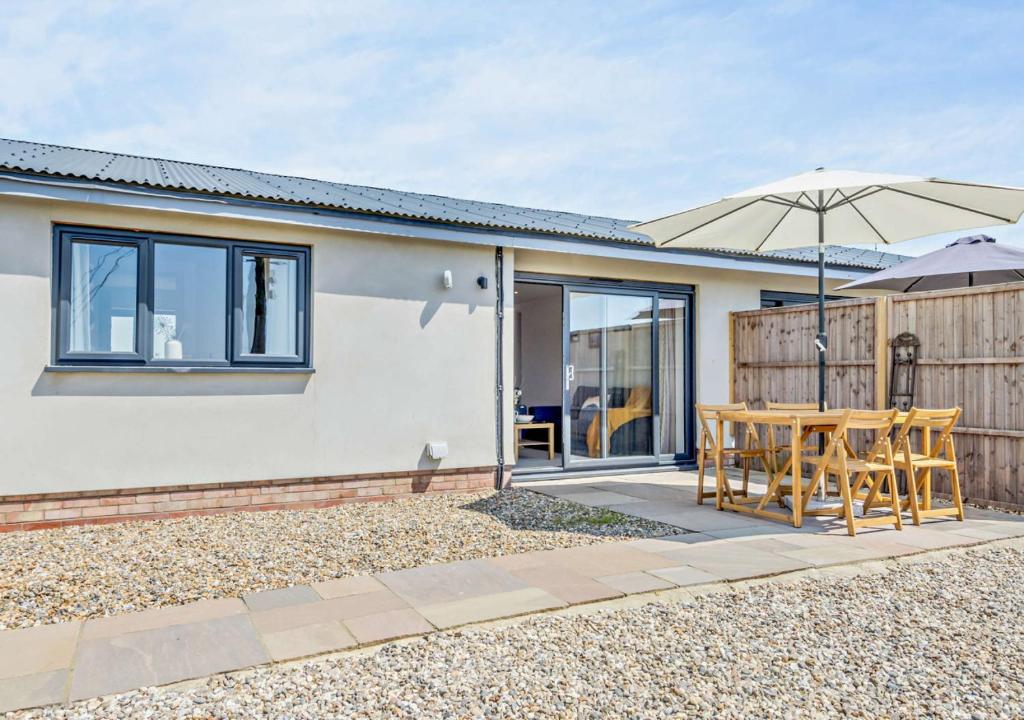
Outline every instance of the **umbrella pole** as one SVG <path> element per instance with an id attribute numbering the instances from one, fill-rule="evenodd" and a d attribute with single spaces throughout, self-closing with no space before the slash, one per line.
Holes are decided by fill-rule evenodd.
<path id="1" fill-rule="evenodd" d="M 824 219 L 825 215 L 823 191 L 818 191 L 818 333 L 815 344 L 818 352 L 818 401 L 819 411 L 824 411 L 826 406 L 826 358 L 827 340 L 825 314 L 825 264 Z M 819 485 L 819 500 L 825 502 L 827 480 Z M 823 432 L 818 434 L 819 455 L 824 453 L 825 439 Z"/>

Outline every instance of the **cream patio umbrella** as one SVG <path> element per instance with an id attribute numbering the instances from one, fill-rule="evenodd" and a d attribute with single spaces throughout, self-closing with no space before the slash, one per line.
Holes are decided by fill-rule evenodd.
<path id="1" fill-rule="evenodd" d="M 821 408 L 825 401 L 825 353 L 827 346 L 824 307 L 825 244 L 890 244 L 919 237 L 971 228 L 1016 223 L 1024 212 L 1024 188 L 969 183 L 914 176 L 818 169 L 732 195 L 713 203 L 657 219 L 632 225 L 631 229 L 649 236 L 660 247 L 764 251 L 818 245 L 818 333 L 815 342 L 818 353 L 818 401 Z"/>

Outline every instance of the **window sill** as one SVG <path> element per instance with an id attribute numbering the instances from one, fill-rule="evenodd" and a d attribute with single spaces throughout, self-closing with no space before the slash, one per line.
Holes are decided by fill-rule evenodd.
<path id="1" fill-rule="evenodd" d="M 127 366 L 105 365 L 46 365 L 43 372 L 64 373 L 106 373 L 129 374 L 277 374 L 310 375 L 315 373 L 315 369 L 302 367 L 268 367 L 182 366 Z"/>

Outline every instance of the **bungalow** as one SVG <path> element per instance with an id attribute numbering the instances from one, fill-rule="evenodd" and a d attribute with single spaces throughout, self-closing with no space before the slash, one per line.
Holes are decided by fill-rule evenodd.
<path id="1" fill-rule="evenodd" d="M 304 508 L 411 493 L 493 487 L 558 473 L 634 472 L 694 462 L 694 401 L 724 402 L 728 395 L 728 311 L 807 300 L 816 286 L 813 250 L 754 254 L 656 249 L 623 220 L 327 182 L 227 168 L 0 139 L 0 399 L 0 530 L 241 509 Z M 899 261 L 898 255 L 830 247 L 829 288 Z"/>

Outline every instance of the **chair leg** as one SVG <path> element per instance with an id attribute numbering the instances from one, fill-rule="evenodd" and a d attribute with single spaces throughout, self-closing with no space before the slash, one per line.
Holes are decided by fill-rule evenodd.
<path id="1" fill-rule="evenodd" d="M 908 501 L 914 526 L 921 526 L 920 509 L 918 499 L 918 475 L 912 467 L 906 472 Z"/>
<path id="2" fill-rule="evenodd" d="M 965 518 L 963 502 L 962 501 L 960 484 L 958 470 L 955 464 L 950 468 L 951 490 L 952 499 L 957 511 L 957 519 L 962 522 Z"/>
<path id="3" fill-rule="evenodd" d="M 890 503 L 891 511 L 894 516 L 895 526 L 897 530 L 902 530 L 902 517 L 899 498 L 896 483 L 895 472 L 889 472 L 884 476 L 888 481 L 888 486 L 890 497 Z"/>
<path id="4" fill-rule="evenodd" d="M 742 489 L 741 493 L 743 497 L 748 497 L 748 489 L 751 463 L 750 458 L 744 457 L 743 460 L 743 472 Z"/>
<path id="5" fill-rule="evenodd" d="M 845 459 L 840 452 L 840 471 L 837 475 L 837 481 L 842 499 L 843 507 L 843 513 L 845 517 L 849 536 L 855 537 L 856 533 L 856 528 L 852 502 L 852 496 L 849 475 L 846 466 Z"/>
<path id="6" fill-rule="evenodd" d="M 706 451 L 707 447 L 707 435 L 703 429 L 700 436 L 697 459 L 698 465 L 697 504 L 703 504 L 707 455 Z"/>
<path id="7" fill-rule="evenodd" d="M 957 519 L 963 522 L 965 518 L 955 451 L 954 442 L 951 436 L 948 436 L 946 440 L 946 457 L 953 463 L 950 470 L 951 490 L 952 499 L 957 510 Z"/>
<path id="8" fill-rule="evenodd" d="M 859 476 L 851 494 L 856 498 L 860 488 L 867 482 L 870 481 L 869 488 L 863 502 L 863 509 L 862 514 L 866 516 L 869 511 L 875 504 L 881 490 L 882 485 L 879 477 L 870 478 L 869 473 L 864 473 L 862 478 Z"/>

